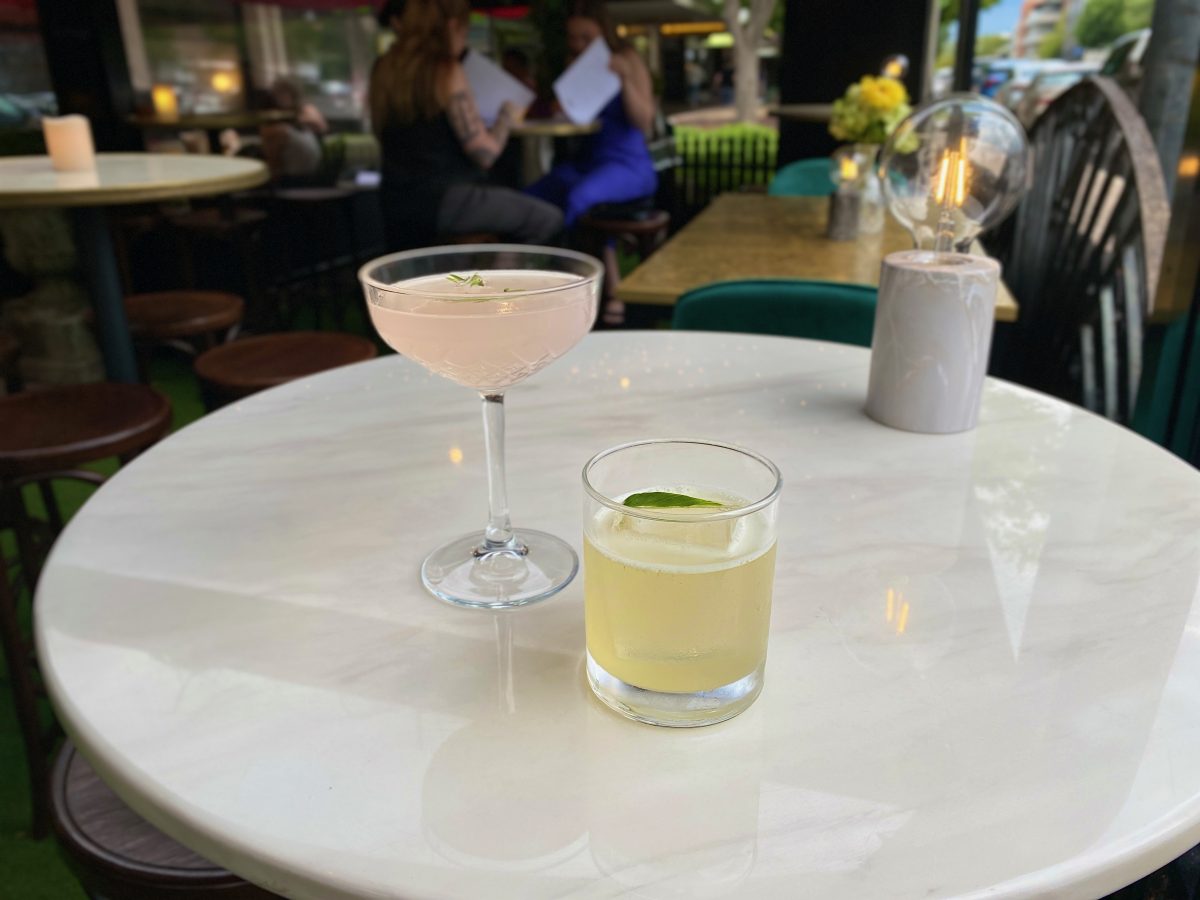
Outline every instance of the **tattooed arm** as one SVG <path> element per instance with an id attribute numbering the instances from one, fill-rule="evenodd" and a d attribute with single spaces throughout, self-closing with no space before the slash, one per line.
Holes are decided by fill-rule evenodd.
<path id="1" fill-rule="evenodd" d="M 505 103 L 491 129 L 485 128 L 461 66 L 455 65 L 450 73 L 446 111 L 449 121 L 467 156 L 481 168 L 489 170 L 503 150 L 509 136 L 510 128 L 519 115 L 511 104 Z"/>

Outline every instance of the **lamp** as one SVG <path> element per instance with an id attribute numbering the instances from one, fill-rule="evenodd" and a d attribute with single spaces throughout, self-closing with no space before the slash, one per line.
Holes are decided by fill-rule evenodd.
<path id="1" fill-rule="evenodd" d="M 1006 109 L 978 95 L 957 94 L 919 108 L 891 134 L 880 155 L 884 194 L 892 214 L 910 231 L 917 249 L 890 254 L 883 261 L 877 304 L 866 412 L 878 422 L 904 430 L 929 433 L 961 432 L 976 425 L 989 356 L 1000 267 L 996 260 L 967 253 L 978 235 L 1003 220 L 1023 197 L 1030 168 L 1030 150 L 1023 128 Z"/>
<path id="2" fill-rule="evenodd" d="M 1031 165 L 1029 145 L 1023 127 L 1007 109 L 988 99 L 974 94 L 956 94 L 918 108 L 894 130 L 882 149 L 880 164 L 886 201 L 893 214 L 912 234 L 916 247 L 944 252 L 966 252 L 976 237 L 983 231 L 999 223 L 1014 209 L 1024 192 Z"/>
<path id="3" fill-rule="evenodd" d="M 885 58 L 881 66 L 880 74 L 885 77 L 900 80 L 906 76 L 910 65 L 908 57 L 903 54 L 894 54 Z"/>

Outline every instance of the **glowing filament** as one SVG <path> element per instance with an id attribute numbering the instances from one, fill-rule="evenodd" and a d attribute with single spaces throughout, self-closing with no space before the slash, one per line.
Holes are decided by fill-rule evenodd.
<path id="1" fill-rule="evenodd" d="M 956 150 L 947 149 L 940 160 L 933 197 L 939 206 L 949 206 L 960 208 L 964 205 L 967 193 L 968 171 L 966 142 L 964 137 Z"/>

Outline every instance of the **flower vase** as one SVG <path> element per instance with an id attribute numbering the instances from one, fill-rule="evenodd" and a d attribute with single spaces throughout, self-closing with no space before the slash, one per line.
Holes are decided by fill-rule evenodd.
<path id="1" fill-rule="evenodd" d="M 859 222 L 858 231 L 860 235 L 875 235 L 881 233 L 885 218 L 885 210 L 882 186 L 877 170 L 880 144 L 859 143 L 855 145 L 856 156 L 863 161 L 861 177 Z"/>

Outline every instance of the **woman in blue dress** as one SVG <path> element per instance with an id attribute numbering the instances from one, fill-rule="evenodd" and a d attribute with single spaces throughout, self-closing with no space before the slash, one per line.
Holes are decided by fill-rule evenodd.
<path id="1" fill-rule="evenodd" d="M 572 62 L 597 38 L 603 38 L 611 53 L 610 69 L 621 79 L 621 91 L 600 113 L 601 130 L 589 138 L 579 158 L 556 165 L 546 176 L 529 187 L 528 193 L 559 206 L 564 212 L 565 225 L 569 228 L 590 208 L 598 204 L 628 202 L 653 195 L 657 188 L 657 178 L 646 140 L 652 129 L 656 108 L 650 72 L 636 51 L 618 37 L 602 0 L 574 0 L 569 4 L 566 28 L 568 56 Z"/>

